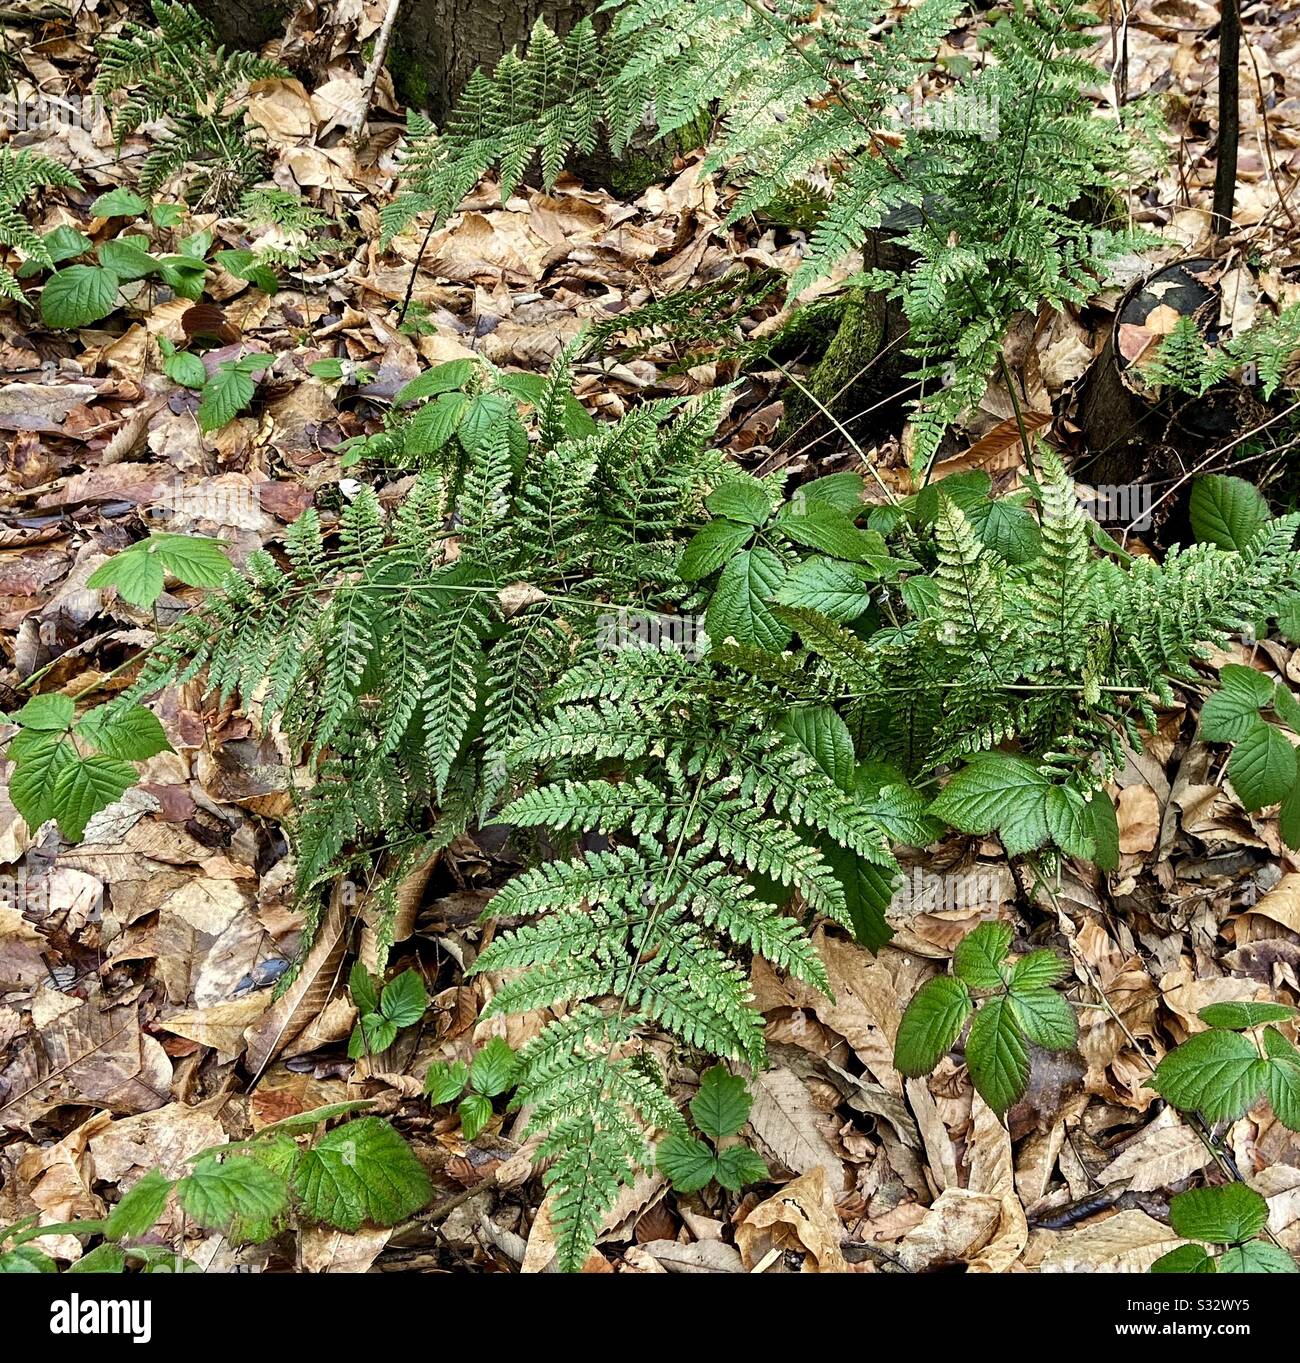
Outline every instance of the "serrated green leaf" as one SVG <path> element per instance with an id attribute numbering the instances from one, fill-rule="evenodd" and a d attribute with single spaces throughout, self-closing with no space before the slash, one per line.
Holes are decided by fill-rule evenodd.
<path id="1" fill-rule="evenodd" d="M 32 832 L 55 816 L 54 790 L 58 777 L 64 769 L 78 761 L 78 755 L 73 744 L 62 733 L 24 730 L 10 744 L 9 755 L 15 764 L 10 773 L 8 791 L 10 799 Z"/>
<path id="2" fill-rule="evenodd" d="M 954 1044 L 973 1006 L 967 985 L 953 976 L 936 976 L 922 985 L 905 1010 L 896 1035 L 894 1062 L 897 1069 L 905 1075 L 918 1076 L 929 1074 Z"/>
<path id="3" fill-rule="evenodd" d="M 108 704 L 87 713 L 76 727 L 75 735 L 105 755 L 127 761 L 145 761 L 157 754 L 173 750 L 156 715 L 143 706 L 133 706 L 125 710 L 118 710 Z"/>
<path id="4" fill-rule="evenodd" d="M 1040 554 L 1042 545 L 1041 534 L 1037 521 L 1025 508 L 1003 500 L 991 502 L 984 515 L 972 519 L 981 541 L 1012 565 L 1019 565 L 1030 561 Z"/>
<path id="5" fill-rule="evenodd" d="M 475 1054 L 470 1067 L 470 1084 L 476 1092 L 490 1098 L 505 1093 L 514 1085 L 518 1078 L 519 1066 L 518 1056 L 502 1037 L 493 1037 Z"/>
<path id="6" fill-rule="evenodd" d="M 1276 1028 L 1267 1027 L 1262 1034 L 1263 1045 L 1267 1058 L 1266 1086 L 1270 1105 L 1279 1121 L 1291 1131 L 1300 1131 L 1300 1053 Z"/>
<path id="7" fill-rule="evenodd" d="M 96 589 L 114 587 L 123 599 L 136 606 L 147 607 L 153 604 L 162 593 L 166 575 L 162 564 L 157 557 L 147 551 L 147 542 L 143 542 L 117 554 L 94 571 L 87 580 L 87 586 Z"/>
<path id="8" fill-rule="evenodd" d="M 62 766 L 54 782 L 52 798 L 52 812 L 64 837 L 73 842 L 80 840 L 91 817 L 115 802 L 138 781 L 136 769 L 129 763 L 105 756 L 92 756 L 75 760 Z"/>
<path id="9" fill-rule="evenodd" d="M 690 1193 L 699 1191 L 715 1178 L 717 1163 L 713 1150 L 701 1140 L 674 1133 L 659 1142 L 656 1153 L 656 1164 L 678 1193 Z"/>
<path id="10" fill-rule="evenodd" d="M 1249 544 L 1255 535 L 1271 517 L 1267 501 L 1253 484 L 1241 478 L 1215 474 L 1201 476 L 1194 481 L 1189 503 L 1189 511 L 1193 533 L 1198 541 L 1213 543 L 1224 549 L 1240 550 Z"/>
<path id="11" fill-rule="evenodd" d="M 350 1038 L 348 1052 L 350 1059 L 358 1060 L 367 1055 L 382 1053 L 396 1040 L 398 1028 L 391 1020 L 379 1013 L 361 1014 Z"/>
<path id="12" fill-rule="evenodd" d="M 1149 1085 L 1180 1110 L 1191 1112 L 1199 1111 L 1212 1121 L 1238 1117 L 1250 1108 L 1265 1088 L 1267 1067 L 1248 1038 L 1239 1033 L 1216 1029 L 1195 1034 L 1160 1061 Z"/>
<path id="13" fill-rule="evenodd" d="M 865 481 L 861 474 L 850 472 L 840 472 L 822 476 L 800 486 L 790 500 L 791 512 L 796 515 L 810 514 L 822 508 L 826 508 L 851 515 L 859 514 L 866 509 L 863 503 Z"/>
<path id="14" fill-rule="evenodd" d="M 403 431 L 403 452 L 408 457 L 418 459 L 435 453 L 443 448 L 454 435 L 466 409 L 468 398 L 461 392 L 450 392 L 418 410 Z"/>
<path id="15" fill-rule="evenodd" d="M 1293 1258 L 1281 1247 L 1261 1239 L 1226 1250 L 1217 1260 L 1218 1273 L 1269 1273 L 1292 1274 L 1300 1272 Z"/>
<path id="16" fill-rule="evenodd" d="M 437 1061 L 430 1064 L 426 1072 L 423 1092 L 433 1105 L 448 1104 L 456 1100 L 464 1089 L 469 1077 L 469 1066 L 463 1061 L 449 1062 Z"/>
<path id="17" fill-rule="evenodd" d="M 125 1268 L 125 1256 L 121 1248 L 115 1244 L 103 1243 L 84 1255 L 67 1270 L 70 1274 L 121 1274 Z"/>
<path id="18" fill-rule="evenodd" d="M 572 440 L 585 440 L 598 433 L 599 426 L 582 404 L 572 393 L 564 393 L 561 402 L 561 427 L 566 437 Z"/>
<path id="19" fill-rule="evenodd" d="M 258 1135 L 259 1142 L 272 1135 L 291 1136 L 307 1133 L 324 1124 L 343 1116 L 349 1116 L 373 1106 L 374 1099 L 351 1099 L 328 1104 L 283 1118 L 261 1129 Z"/>
<path id="20" fill-rule="evenodd" d="M 284 1179 L 258 1160 L 247 1156 L 233 1155 L 222 1160 L 210 1155 L 196 1161 L 189 1175 L 176 1184 L 177 1199 L 189 1217 L 207 1229 L 225 1231 L 237 1218 L 251 1220 L 275 1218 L 286 1207 L 287 1189 Z"/>
<path id="21" fill-rule="evenodd" d="M 480 366 L 473 360 L 465 358 L 444 363 L 417 376 L 397 392 L 393 400 L 395 407 L 407 402 L 446 393 L 463 388 L 469 381 Z"/>
<path id="22" fill-rule="evenodd" d="M 352 1002 L 360 1014 L 372 1014 L 379 1011 L 378 995 L 374 980 L 363 963 L 358 960 L 353 965 L 349 974 L 349 990 Z"/>
<path id="23" fill-rule="evenodd" d="M 1026 954 L 1012 965 L 1009 984 L 1012 989 L 1048 986 L 1056 984 L 1070 972 L 1069 962 L 1057 952 L 1050 949 L 1039 949 Z"/>
<path id="24" fill-rule="evenodd" d="M 1201 713 L 1201 736 L 1210 741 L 1232 741 L 1243 737 L 1258 721 L 1260 709 L 1272 703 L 1274 687 L 1266 676 L 1252 668 L 1228 663 L 1220 672 L 1220 689 L 1207 698 Z"/>
<path id="25" fill-rule="evenodd" d="M 40 309 L 42 319 L 50 328 L 69 329 L 87 326 L 108 316 L 116 308 L 119 289 L 119 278 L 113 271 L 100 266 L 78 264 L 65 267 L 51 275 L 41 293 Z"/>
<path id="26" fill-rule="evenodd" d="M 1231 1244 L 1250 1239 L 1262 1230 L 1268 1219 L 1268 1204 L 1260 1194 L 1237 1181 L 1217 1187 L 1196 1189 L 1176 1194 L 1170 1201 L 1170 1221 L 1175 1232 L 1186 1239 L 1215 1244 Z"/>
<path id="27" fill-rule="evenodd" d="M 1046 985 L 1012 986 L 1010 997 L 1013 1011 L 1022 1031 L 1037 1045 L 1048 1050 L 1056 1051 L 1070 1049 L 1077 1041 L 1077 1024 L 1074 1012 L 1069 1003 L 1063 996 Z"/>
<path id="28" fill-rule="evenodd" d="M 1183 1273 L 1213 1273 L 1217 1271 L 1214 1257 L 1202 1246 L 1197 1244 L 1182 1245 L 1159 1258 L 1152 1264 L 1150 1272 L 1158 1274 Z"/>
<path id="29" fill-rule="evenodd" d="M 0 1254 L 0 1274 L 57 1273 L 58 1269 L 55 1261 L 33 1246 L 20 1246 L 8 1252 Z"/>
<path id="30" fill-rule="evenodd" d="M 32 696 L 13 717 L 14 721 L 25 729 L 37 731 L 65 731 L 71 726 L 75 713 L 75 705 L 71 698 L 55 693 Z"/>
<path id="31" fill-rule="evenodd" d="M 1297 777 L 1297 761 L 1294 748 L 1278 728 L 1257 719 L 1253 725 L 1235 745 L 1228 764 L 1228 777 L 1247 810 L 1252 812 L 1281 801 L 1295 785 Z"/>
<path id="32" fill-rule="evenodd" d="M 850 849 L 843 848 L 831 838 L 822 838 L 817 845 L 831 866 L 844 892 L 846 908 L 851 920 L 855 941 L 876 953 L 895 935 L 885 919 L 899 882 L 897 868 L 890 869 L 877 865 Z"/>
<path id="33" fill-rule="evenodd" d="M 1300 850 L 1300 778 L 1284 798 L 1279 809 L 1279 831 L 1285 844 L 1294 850 Z"/>
<path id="34" fill-rule="evenodd" d="M 1047 837 L 1046 798 L 1050 783 L 1033 764 L 1010 754 L 988 753 L 974 760 L 953 775 L 930 807 L 931 814 L 963 832 L 980 835 L 1012 829 L 1021 834 L 1021 839 L 1041 830 L 1040 842 Z"/>
<path id="35" fill-rule="evenodd" d="M 721 642 L 730 636 L 740 643 L 779 653 L 789 642 L 793 632 L 772 614 L 766 602 L 779 591 L 786 574 L 786 567 L 772 550 L 761 547 L 739 553 L 728 562 L 721 575 L 706 614 L 706 628 L 711 639 Z"/>
<path id="36" fill-rule="evenodd" d="M 721 1187 L 733 1192 L 738 1192 L 747 1185 L 765 1181 L 770 1178 L 770 1172 L 765 1162 L 756 1151 L 743 1144 L 737 1144 L 718 1151 L 716 1155 L 714 1177 Z"/>
<path id="37" fill-rule="evenodd" d="M 472 454 L 482 453 L 486 449 L 488 440 L 497 423 L 509 417 L 515 425 L 513 401 L 499 393 L 481 393 L 469 399 L 461 416 L 457 429 L 458 439 L 465 450 Z"/>
<path id="38" fill-rule="evenodd" d="M 148 206 L 145 200 L 135 193 L 123 187 L 119 186 L 99 196 L 91 205 L 90 211 L 92 216 L 100 218 L 123 217 L 135 217 L 144 213 Z"/>
<path id="39" fill-rule="evenodd" d="M 864 531 L 857 528 L 847 516 L 828 507 L 812 507 L 806 513 L 781 517 L 773 527 L 796 544 L 819 551 L 836 559 L 857 563 L 888 556 L 888 550 L 883 537 L 874 531 Z"/>
<path id="40" fill-rule="evenodd" d="M 193 260 L 200 261 L 206 257 L 214 241 L 214 233 L 209 229 L 202 229 L 191 234 L 182 239 L 179 245 L 179 250 L 181 254 Z"/>
<path id="41" fill-rule="evenodd" d="M 678 572 L 683 581 L 691 582 L 703 579 L 723 566 L 747 543 L 753 531 L 748 525 L 720 518 L 707 523 L 687 544 L 678 565 Z"/>
<path id="42" fill-rule="evenodd" d="M 855 784 L 855 757 L 852 738 L 844 721 L 831 706 L 800 706 L 781 717 L 777 726 L 808 753 L 841 790 L 851 794 Z"/>
<path id="43" fill-rule="evenodd" d="M 1090 821 L 1087 804 L 1079 793 L 1069 786 L 1051 785 L 1046 794 L 1045 811 L 1049 832 L 1056 845 L 1068 855 L 1091 860 L 1095 851 L 1095 845 L 1090 835 Z"/>
<path id="44" fill-rule="evenodd" d="M 197 302 L 201 297 L 206 283 L 207 267 L 204 262 L 181 254 L 173 254 L 156 257 L 157 268 L 163 281 L 179 297 Z"/>
<path id="45" fill-rule="evenodd" d="M 700 1088 L 690 1103 L 691 1114 L 698 1128 L 716 1141 L 738 1132 L 748 1119 L 752 1101 L 744 1079 L 730 1074 L 720 1063 L 702 1073 Z"/>
<path id="46" fill-rule="evenodd" d="M 814 556 L 797 565 L 786 574 L 774 598 L 777 603 L 786 606 L 811 609 L 841 623 L 852 621 L 864 613 L 871 605 L 871 595 L 867 585 L 869 574 L 858 565 L 847 564 L 830 558 Z"/>
<path id="47" fill-rule="evenodd" d="M 206 587 L 220 585 L 230 573 L 232 566 L 221 541 L 208 537 L 163 533 L 157 533 L 144 543 L 145 551 L 158 557 L 167 572 L 188 585 Z"/>
<path id="48" fill-rule="evenodd" d="M 65 224 L 57 227 L 42 236 L 41 240 L 52 265 L 58 265 L 85 253 L 91 249 L 93 244 L 91 240 L 77 229 Z M 29 261 L 18 273 L 20 278 L 38 272 L 40 268 L 39 262 Z M 27 265 L 36 267 L 28 270 Z"/>
<path id="49" fill-rule="evenodd" d="M 954 952 L 954 971 L 966 984 L 978 988 L 1000 988 L 1004 983 L 1001 967 L 1009 952 L 1013 934 L 1009 925 L 999 922 L 986 922 L 980 924 L 959 942 Z"/>
<path id="50" fill-rule="evenodd" d="M 207 371 L 201 359 L 194 353 L 177 351 L 164 362 L 164 374 L 173 382 L 195 391 L 201 391 L 207 382 Z"/>
<path id="51" fill-rule="evenodd" d="M 1025 1041 L 1011 1000 L 1003 996 L 990 999 L 981 1006 L 972 1022 L 966 1045 L 966 1061 L 975 1088 L 994 1112 L 1001 1117 L 1023 1094 L 1028 1080 L 1029 1062 Z"/>
<path id="52" fill-rule="evenodd" d="M 158 271 L 158 263 L 145 247 L 143 238 L 124 237 L 102 242 L 96 252 L 99 263 L 123 281 L 133 281 L 146 278 Z"/>
<path id="53" fill-rule="evenodd" d="M 161 1216 L 173 1186 L 173 1181 L 165 1177 L 160 1170 L 154 1169 L 143 1175 L 109 1212 L 106 1235 L 113 1240 L 142 1236 L 152 1228 Z"/>
<path id="54" fill-rule="evenodd" d="M 1117 870 L 1119 863 L 1119 832 L 1115 807 L 1109 795 L 1103 790 L 1094 793 L 1086 805 L 1086 818 L 1087 832 L 1094 845 L 1093 860 L 1100 869 L 1107 871 Z"/>
<path id="55" fill-rule="evenodd" d="M 1290 592 L 1285 594 L 1276 608 L 1276 618 L 1279 632 L 1290 643 L 1300 643 L 1300 592 Z"/>
<path id="56" fill-rule="evenodd" d="M 423 1017 L 428 1005 L 428 997 L 423 980 L 415 969 L 407 969 L 384 986 L 381 998 L 380 1011 L 400 1029 L 415 1025 Z"/>
<path id="57" fill-rule="evenodd" d="M 771 513 L 771 496 L 762 484 L 748 475 L 739 475 L 724 483 L 707 496 L 704 503 L 710 511 L 717 515 L 755 527 L 762 526 L 768 519 Z"/>
<path id="58" fill-rule="evenodd" d="M 382 1226 L 393 1225 L 423 1208 L 433 1195 L 427 1173 L 405 1141 L 388 1123 L 376 1117 L 364 1117 L 334 1128 L 312 1149 L 303 1154 L 294 1173 L 294 1187 L 305 1215 L 351 1233 L 366 1223 Z"/>
<path id="59" fill-rule="evenodd" d="M 253 251 L 245 249 L 219 250 L 214 257 L 217 264 L 234 277 L 253 283 L 256 288 L 267 294 L 277 293 L 279 286 L 279 280 L 274 270 L 258 258 Z"/>
<path id="60" fill-rule="evenodd" d="M 1198 1011 L 1198 1017 L 1212 1027 L 1238 1031 L 1244 1031 L 1268 1022 L 1286 1021 L 1296 1016 L 1297 1010 L 1288 1006 L 1269 1002 L 1232 1001 L 1208 1005 Z"/>
<path id="61" fill-rule="evenodd" d="M 474 1140 L 488 1124 L 493 1114 L 492 1102 L 488 1096 L 475 1092 L 470 1092 L 461 1100 L 458 1110 L 463 1135 L 466 1140 Z"/>
<path id="62" fill-rule="evenodd" d="M 939 514 L 940 497 L 947 497 L 969 516 L 979 504 L 987 500 L 992 487 L 992 478 L 986 471 L 977 469 L 953 474 L 928 484 L 917 494 L 915 503 L 916 515 L 919 522 L 925 525 L 933 524 Z"/>
<path id="63" fill-rule="evenodd" d="M 1282 722 L 1295 733 L 1300 734 L 1300 703 L 1287 685 L 1280 681 L 1273 687 L 1272 704 L 1275 713 Z"/>
<path id="64" fill-rule="evenodd" d="M 235 362 L 222 362 L 215 374 L 205 382 L 197 415 L 200 429 L 206 433 L 224 427 L 252 402 L 256 389 L 254 377 Z"/>

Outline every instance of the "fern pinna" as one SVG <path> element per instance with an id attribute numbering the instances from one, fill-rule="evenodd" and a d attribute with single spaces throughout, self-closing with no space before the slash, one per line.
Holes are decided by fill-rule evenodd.
<path id="1" fill-rule="evenodd" d="M 0 243 L 18 249 L 30 263 L 52 269 L 55 264 L 47 242 L 28 222 L 22 210 L 25 201 L 34 189 L 52 187 L 79 189 L 80 181 L 67 167 L 57 161 L 29 150 L 15 152 L 8 146 L 0 150 Z M 0 264 L 0 293 L 20 303 L 27 301 L 18 279 L 10 269 Z"/>
<path id="2" fill-rule="evenodd" d="M 1130 106 L 1124 126 L 1097 116 L 1087 93 L 1099 74 L 1080 54 L 1095 42 L 1086 31 L 1096 18 L 1077 0 L 1018 0 L 989 32 L 986 56 L 971 74 L 921 105 L 913 92 L 966 7 L 964 0 L 927 0 L 902 10 L 878 0 L 842 0 L 810 10 L 802 0 L 611 0 L 609 31 L 600 37 L 584 22 L 562 40 L 539 22 L 524 54 L 508 53 L 492 74 L 478 72 L 444 130 L 413 116 L 403 170 L 404 190 L 382 216 L 387 238 L 424 212 L 445 220 L 485 173 L 495 172 L 509 195 L 536 159 L 549 185 L 571 153 L 591 151 L 603 127 L 616 154 L 647 121 L 661 134 L 679 133 L 707 115 L 715 127 L 704 170 L 724 170 L 739 189 L 729 222 L 770 206 L 811 182 L 830 194 L 790 285 L 791 296 L 854 256 L 884 227 L 915 261 L 903 275 L 871 269 L 856 281 L 897 299 L 909 325 L 908 349 L 918 362 L 913 454 L 918 469 L 931 459 L 948 425 L 981 398 L 1000 359 L 1003 337 L 1016 313 L 1085 302 L 1116 260 L 1142 239 L 1125 226 L 1091 221 L 1086 206 L 1135 181 L 1156 150 L 1146 111 Z"/>
<path id="3" fill-rule="evenodd" d="M 396 512 L 386 517 L 374 492 L 364 486 L 339 517 L 336 542 L 327 544 L 317 512 L 307 511 L 288 532 L 283 561 L 265 550 L 251 554 L 245 574 L 180 621 L 148 656 L 129 698 L 202 675 L 219 696 L 239 698 L 265 727 L 273 722 L 310 757 L 318 780 L 302 798 L 297 826 L 298 886 L 310 908 L 315 886 L 353 866 L 372 864 L 378 846 L 396 857 L 427 847 L 430 817 L 437 810 L 433 839 L 447 841 L 497 804 L 507 779 L 507 756 L 516 738 L 537 716 L 542 692 L 571 662 L 594 650 L 608 600 L 639 611 L 672 610 L 690 596 L 673 571 L 679 536 L 700 518 L 701 498 L 716 477 L 721 459 L 705 448 L 718 418 L 718 397 L 647 404 L 620 423 L 597 428 L 571 398 L 568 356 L 561 356 L 548 380 L 505 374 L 473 361 L 453 362 L 418 378 L 398 395 L 400 412 L 371 446 L 424 467 Z"/>
<path id="4" fill-rule="evenodd" d="M 793 734 L 772 725 L 759 688 L 679 653 L 632 649 L 594 659 L 570 671 L 555 691 L 553 713 L 517 738 L 513 760 L 566 773 L 515 799 L 499 817 L 516 826 L 545 828 L 553 841 L 583 841 L 588 851 L 534 868 L 509 883 L 492 902 L 492 917 L 526 922 L 497 936 L 474 964 L 477 973 L 523 970 L 496 989 L 487 1015 L 547 1009 L 568 1010 L 524 1048 L 516 1101 L 530 1109 L 532 1129 L 544 1131 L 559 1261 L 566 1268 L 580 1267 L 618 1190 L 653 1160 L 651 1131 L 685 1132 L 655 1063 L 637 1037 L 655 1026 L 689 1047 L 760 1068 L 764 1062 L 763 1018 L 752 1005 L 746 958 L 753 951 L 800 979 L 826 990 L 826 974 L 802 926 L 782 908 L 791 895 L 851 931 L 850 903 L 826 844 L 869 867 L 888 900 L 897 866 L 890 851 L 889 802 L 866 802 L 843 790 Z"/>
<path id="5" fill-rule="evenodd" d="M 1115 811 L 1101 787 L 1176 680 L 1194 681 L 1193 659 L 1278 603 L 1300 580 L 1296 516 L 1269 523 L 1240 551 L 1202 545 L 1120 565 L 1094 551 L 1092 529 L 1056 454 L 1041 450 L 1036 518 L 1021 495 L 992 501 L 986 479 L 947 479 L 897 507 L 871 513 L 893 543 L 852 523 L 868 513 L 841 474 L 810 485 L 773 513 L 766 484 L 730 482 L 708 499 L 716 515 L 682 556 L 682 575 L 712 582 L 707 654 L 623 650 L 578 663 L 553 690 L 551 713 L 516 738 L 510 761 L 544 779 L 501 811 L 502 822 L 546 829 L 549 843 L 576 851 L 523 873 L 498 893 L 489 912 L 504 926 L 474 964 L 497 982 L 487 1016 L 550 1009 L 562 1014 L 524 1048 L 517 1100 L 542 1132 L 561 1264 L 580 1267 L 619 1188 L 649 1162 L 652 1132 L 682 1133 L 645 1042 L 657 1030 L 681 1044 L 757 1068 L 764 1062 L 761 1019 L 750 1003 L 745 962 L 752 952 L 818 988 L 827 981 L 792 906 L 827 918 L 875 949 L 891 936 L 884 916 L 898 882 L 893 844 L 928 845 L 946 825 L 974 834 L 998 833 L 1009 854 L 1079 855 L 1113 866 L 1117 850 Z M 943 781 L 936 799 L 918 792 Z"/>
<path id="6" fill-rule="evenodd" d="M 141 168 L 140 187 L 144 193 L 154 193 L 175 176 L 185 175 L 199 187 L 203 199 L 220 205 L 260 178 L 266 168 L 262 146 L 246 125 L 242 108 L 228 108 L 238 88 L 252 81 L 287 76 L 288 70 L 253 53 L 227 50 L 217 44 L 212 24 L 193 7 L 178 0 L 151 0 L 155 28 L 127 21 L 118 34 L 104 37 L 98 45 L 100 63 L 95 92 L 102 98 L 126 91 L 126 99 L 113 109 L 113 131 L 119 150 L 125 137 L 146 123 L 168 120 L 172 127 L 153 144 Z"/>

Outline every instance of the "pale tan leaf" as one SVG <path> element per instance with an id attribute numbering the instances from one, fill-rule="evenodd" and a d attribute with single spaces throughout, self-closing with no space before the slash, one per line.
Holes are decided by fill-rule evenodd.
<path id="1" fill-rule="evenodd" d="M 1146 1272 L 1157 1259 L 1183 1242 L 1170 1228 L 1140 1210 L 1125 1210 L 1105 1219 L 1062 1232 L 1039 1232 L 1053 1237 L 1041 1263 L 1042 1272 Z"/>
<path id="2" fill-rule="evenodd" d="M 824 1170 L 834 1187 L 842 1187 L 844 1166 L 824 1134 L 822 1114 L 815 1106 L 805 1086 L 792 1071 L 777 1066 L 757 1076 L 752 1083 L 754 1101 L 749 1120 L 750 1128 L 764 1151 L 781 1166 L 797 1174 L 807 1174 L 818 1168 Z"/>
<path id="3" fill-rule="evenodd" d="M 671 1273 L 739 1273 L 744 1271 L 741 1255 L 734 1247 L 719 1240 L 706 1240 L 684 1245 L 672 1240 L 649 1241 L 641 1247 Z"/>
<path id="4" fill-rule="evenodd" d="M 226 1001 L 207 1008 L 179 1012 L 155 1024 L 164 1030 L 214 1049 L 223 1060 L 242 1054 L 245 1046 L 244 1033 L 272 1005 L 267 993 L 252 992 L 243 997 Z"/>
<path id="5" fill-rule="evenodd" d="M 1127 1144 L 1100 1176 L 1100 1181 L 1107 1185 L 1127 1181 L 1129 1190 L 1135 1192 L 1153 1191 L 1174 1185 L 1213 1162 L 1213 1156 L 1197 1133 L 1179 1117 L 1173 1109 L 1166 1108 L 1133 1140 Z"/>
<path id="6" fill-rule="evenodd" d="M 904 1237 L 898 1252 L 899 1259 L 909 1271 L 916 1272 L 942 1265 L 964 1262 L 989 1243 L 1001 1223 L 1002 1209 L 1001 1198 L 958 1188 L 947 1188 L 940 1195 L 922 1221 Z"/>

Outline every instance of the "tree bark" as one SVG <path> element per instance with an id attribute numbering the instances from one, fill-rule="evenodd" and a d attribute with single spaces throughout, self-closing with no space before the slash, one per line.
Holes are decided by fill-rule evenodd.
<path id="1" fill-rule="evenodd" d="M 213 24 L 220 42 L 228 48 L 255 51 L 269 41 L 282 35 L 286 24 L 294 6 L 290 0 L 194 0 L 195 8 Z"/>
<path id="2" fill-rule="evenodd" d="M 504 53 L 514 46 L 524 47 L 533 26 L 539 17 L 562 36 L 595 11 L 600 0 L 404 0 L 397 20 L 390 65 L 399 97 L 406 103 L 425 108 L 437 125 L 442 125 L 474 70 L 481 66 L 490 70 Z"/>
<path id="3" fill-rule="evenodd" d="M 509 48 L 524 46 L 538 17 L 562 36 L 597 9 L 601 0 L 403 0 L 396 22 L 388 63 L 400 101 L 425 110 L 441 126 L 476 67 L 491 69 Z M 220 41 L 232 48 L 255 49 L 281 34 L 294 5 L 293 0 L 195 0 L 196 7 L 214 24 Z"/>

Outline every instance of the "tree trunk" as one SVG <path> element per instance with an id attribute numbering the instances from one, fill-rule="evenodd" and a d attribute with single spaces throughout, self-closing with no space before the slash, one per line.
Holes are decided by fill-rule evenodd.
<path id="1" fill-rule="evenodd" d="M 538 17 L 563 37 L 582 19 L 593 14 L 602 0 L 403 0 L 395 26 L 388 63 L 400 101 L 426 111 L 441 126 L 476 67 L 491 69 L 510 47 L 524 47 Z M 256 49 L 282 33 L 295 0 L 193 0 L 197 8 L 213 23 L 221 42 L 232 48 Z"/>
<path id="2" fill-rule="evenodd" d="M 255 50 L 282 34 L 294 7 L 292 0 L 194 0 L 195 8 L 213 24 L 220 42 L 228 48 Z"/>
<path id="3" fill-rule="evenodd" d="M 396 25 L 389 63 L 398 96 L 406 104 L 426 109 L 436 124 L 442 125 L 474 70 L 481 66 L 490 70 L 504 53 L 514 46 L 524 47 L 533 26 L 539 17 L 561 36 L 568 33 L 580 20 L 593 14 L 601 0 L 404 0 Z"/>

